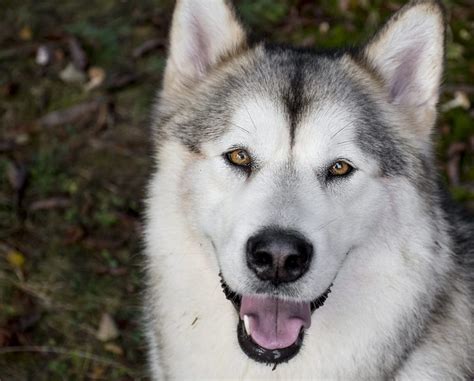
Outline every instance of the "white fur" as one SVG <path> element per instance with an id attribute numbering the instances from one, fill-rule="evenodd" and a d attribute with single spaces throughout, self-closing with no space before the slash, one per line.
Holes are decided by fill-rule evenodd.
<path id="1" fill-rule="evenodd" d="M 335 99 L 323 101 L 300 122 L 292 146 L 289 124 L 281 105 L 269 97 L 257 96 L 242 101 L 235 111 L 230 128 L 219 139 L 203 144 L 200 154 L 192 153 L 180 143 L 171 139 L 161 143 L 158 160 L 160 168 L 153 178 L 149 191 L 145 238 L 148 261 L 148 294 L 150 361 L 154 379 L 268 379 L 277 380 L 300 379 L 346 380 L 378 378 L 380 354 L 387 354 L 383 361 L 391 362 L 390 353 L 397 350 L 400 322 L 411 321 L 420 310 L 421 301 L 428 303 L 451 269 L 450 249 L 442 247 L 434 259 L 430 244 L 435 241 L 448 242 L 444 228 L 433 229 L 431 219 L 415 185 L 400 177 L 382 177 L 377 163 L 359 149 L 355 141 L 356 133 L 349 110 Z M 323 307 L 315 311 L 300 353 L 288 363 L 278 365 L 276 370 L 248 358 L 239 347 L 236 333 L 238 315 L 221 290 L 218 273 L 222 273 L 229 286 L 240 294 L 252 293 L 253 274 L 245 265 L 245 242 L 259 229 L 270 224 L 301 231 L 315 247 L 315 257 L 308 272 L 293 284 L 294 298 L 309 301 L 320 295 L 333 282 L 332 292 Z M 413 86 L 400 87 L 387 111 L 395 128 L 405 128 L 406 118 L 399 110 L 392 112 L 401 104 L 433 109 L 437 100 L 439 44 L 431 44 L 431 32 L 439 36 L 439 15 L 424 2 L 404 11 L 399 19 L 389 24 L 367 49 L 366 55 L 391 87 L 398 86 L 390 82 L 413 46 L 419 46 L 423 54 L 414 54 L 417 64 Z M 222 1 L 178 1 L 173 21 L 170 55 L 166 70 L 165 93 L 187 79 L 198 80 L 223 53 L 241 42 L 244 34 Z M 432 375 L 442 375 L 445 380 L 459 376 L 449 371 L 462 361 L 450 352 L 439 365 L 440 350 L 416 348 L 397 376 L 399 380 L 433 379 Z M 236 147 L 245 147 L 259 165 L 250 179 L 226 163 L 222 154 Z M 325 185 L 317 178 L 337 159 L 347 159 L 357 170 L 345 181 Z M 209 49 L 196 52 L 196 32 Z M 460 332 L 466 332 L 470 322 L 459 317 Z M 454 300 L 455 308 L 462 309 L 462 301 Z M 449 329 L 440 322 L 439 333 Z M 464 310 L 459 316 L 469 316 Z"/>
<path id="2" fill-rule="evenodd" d="M 273 373 L 270 367 L 256 363 L 245 356 L 237 343 L 236 328 L 238 320 L 237 314 L 220 289 L 218 274 L 220 269 L 233 290 L 244 293 L 249 270 L 244 269 L 242 245 L 252 230 L 262 223 L 280 222 L 267 206 L 271 202 L 280 167 L 291 154 L 287 136 L 289 129 L 270 100 L 261 99 L 244 105 L 236 114 L 235 122 L 250 133 L 236 127 L 218 142 L 205 147 L 205 159 L 196 160 L 178 143 L 165 145 L 160 154 L 161 169 L 153 181 L 150 193 L 147 241 L 153 292 L 160 296 L 155 312 L 159 315 L 161 355 L 165 373 L 172 379 L 296 379 L 351 379 L 373 375 L 358 373 L 360 362 L 371 370 L 371 363 L 383 349 L 388 332 L 392 332 L 404 314 L 414 310 L 419 297 L 438 285 L 439 279 L 433 275 L 430 253 L 425 244 L 433 239 L 423 220 L 427 218 L 414 186 L 403 180 L 380 178 L 374 164 L 358 150 L 353 142 L 338 146 L 337 142 L 349 141 L 354 131 L 350 125 L 333 138 L 328 138 L 348 123 L 343 107 L 327 106 L 302 123 L 295 140 L 292 159 L 301 172 L 309 172 L 312 166 L 322 166 L 341 156 L 352 161 L 359 170 L 346 185 L 331 190 L 321 190 L 304 174 L 293 187 L 295 203 L 294 215 L 284 216 L 285 223 L 306 232 L 317 247 L 317 259 L 310 273 L 301 284 L 302 299 L 310 300 L 323 291 L 337 274 L 331 294 L 324 307 L 315 312 L 300 354 L 287 364 L 281 364 Z M 253 185 L 237 175 L 225 164 L 220 154 L 232 142 L 254 144 L 255 149 L 269 169 Z M 337 221 L 320 231 L 314 231 L 315 226 L 324 224 L 336 217 Z M 253 131 L 253 123 L 266 123 L 266 127 Z M 210 244 L 209 237 L 216 243 L 216 252 Z M 447 257 L 441 255 L 436 261 L 445 261 Z"/>

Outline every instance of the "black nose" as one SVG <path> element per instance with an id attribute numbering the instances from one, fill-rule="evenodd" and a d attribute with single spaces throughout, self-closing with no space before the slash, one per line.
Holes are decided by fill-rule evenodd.
<path id="1" fill-rule="evenodd" d="M 268 280 L 275 284 L 295 281 L 308 271 L 313 252 L 313 247 L 303 236 L 295 232 L 281 229 L 267 229 L 250 238 L 247 243 L 247 265 L 261 280 Z"/>

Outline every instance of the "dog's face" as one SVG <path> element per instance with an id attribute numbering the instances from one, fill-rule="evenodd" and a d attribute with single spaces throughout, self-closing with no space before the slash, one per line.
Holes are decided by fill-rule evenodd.
<path id="1" fill-rule="evenodd" d="M 202 1 L 179 1 L 174 15 L 170 51 L 161 103 L 162 121 L 161 139 L 176 141 L 182 148 L 176 160 L 186 161 L 178 175 L 189 226 L 213 246 L 226 294 L 234 303 L 240 317 L 238 334 L 242 350 L 255 360 L 275 363 L 288 360 L 298 352 L 303 338 L 302 332 L 310 325 L 312 311 L 323 304 L 340 269 L 351 250 L 369 241 L 381 221 L 399 209 L 390 190 L 390 183 L 416 175 L 433 124 L 442 64 L 443 26 L 441 9 L 433 2 L 418 2 L 405 7 L 366 47 L 356 52 L 321 53 L 263 45 L 248 46 L 243 31 L 224 1 Z"/>
<path id="2" fill-rule="evenodd" d="M 360 99 L 361 94 L 346 81 L 337 86 L 337 79 L 345 75 L 343 66 L 335 68 L 332 59 L 318 59 L 298 53 L 288 53 L 277 72 L 260 73 L 267 78 L 247 78 L 241 88 L 233 89 L 228 102 L 236 107 L 227 114 L 229 119 L 220 136 L 200 146 L 201 159 L 190 165 L 186 183 L 189 190 L 194 223 L 213 243 L 223 277 L 230 288 L 239 294 L 269 293 L 279 297 L 310 301 L 318 297 L 329 288 L 343 259 L 353 247 L 368 239 L 388 201 L 383 182 L 384 170 L 398 170 L 404 159 L 399 153 L 386 158 L 389 169 L 384 169 L 379 159 L 366 152 L 359 141 L 367 123 L 378 124 L 376 113 L 367 121 L 367 115 L 375 106 L 370 99 Z M 285 256 L 272 253 L 289 250 L 287 261 L 294 255 L 295 264 L 294 275 L 287 281 L 261 276 L 265 271 L 264 265 L 252 266 L 253 257 L 251 245 L 254 239 L 262 241 L 259 256 L 269 255 L 268 262 L 276 261 L 272 256 Z M 300 237 L 296 242 L 308 248 L 284 248 L 286 241 L 276 243 L 273 249 L 271 241 L 275 231 Z M 255 65 L 267 68 L 280 60 L 272 55 L 281 53 L 262 50 L 260 60 Z M 266 81 L 270 88 L 254 92 L 252 85 L 261 81 Z M 300 84 L 292 85 L 292 78 L 295 74 L 304 78 Z M 298 68 L 299 74 L 294 73 L 296 58 L 307 66 Z M 285 271 L 285 263 L 281 263 L 282 268 L 270 268 L 270 272 Z M 219 120 L 209 120 L 210 124 L 220 124 Z M 334 78 L 321 79 L 323 73 Z M 331 93 L 331 97 L 325 97 L 325 92 Z M 383 143 L 374 141 L 374 145 Z"/>

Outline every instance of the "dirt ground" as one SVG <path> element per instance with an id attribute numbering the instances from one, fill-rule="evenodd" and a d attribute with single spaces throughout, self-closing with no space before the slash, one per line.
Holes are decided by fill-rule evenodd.
<path id="1" fill-rule="evenodd" d="M 121 1 L 107 0 L 73 1 L 0 0 L 0 380 L 146 380 L 144 362 L 145 343 L 140 328 L 141 291 L 142 287 L 140 225 L 146 179 L 152 165 L 149 118 L 154 95 L 159 87 L 165 60 L 166 37 L 173 4 L 164 0 Z M 470 0 L 446 2 L 450 27 L 447 38 L 446 73 L 436 140 L 439 157 L 438 165 L 454 198 L 474 210 L 474 70 L 474 8 Z M 307 46 L 329 47 L 360 42 L 403 2 L 396 1 L 342 0 L 335 1 L 283 0 L 236 0 L 243 21 L 259 36 Z"/>

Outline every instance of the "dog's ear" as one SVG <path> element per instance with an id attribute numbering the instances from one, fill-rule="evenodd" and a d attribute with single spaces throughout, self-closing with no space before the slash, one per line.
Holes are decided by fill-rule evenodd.
<path id="1" fill-rule="evenodd" d="M 165 92 L 177 90 L 182 86 L 191 86 L 205 76 L 212 67 L 246 45 L 246 37 L 243 29 L 236 18 L 232 7 L 227 0 L 177 0 L 172 23 L 168 58 L 166 66 L 163 86 Z"/>
<path id="2" fill-rule="evenodd" d="M 444 56 L 445 21 L 443 8 L 437 1 L 421 0 L 415 0 L 410 2 L 394 15 L 366 46 L 363 52 L 363 57 L 382 79 L 386 86 L 390 102 L 400 106 L 403 110 L 412 114 L 416 120 L 418 132 L 425 136 L 430 133 L 436 118 L 436 107 L 439 96 L 439 89 L 443 70 Z"/>

